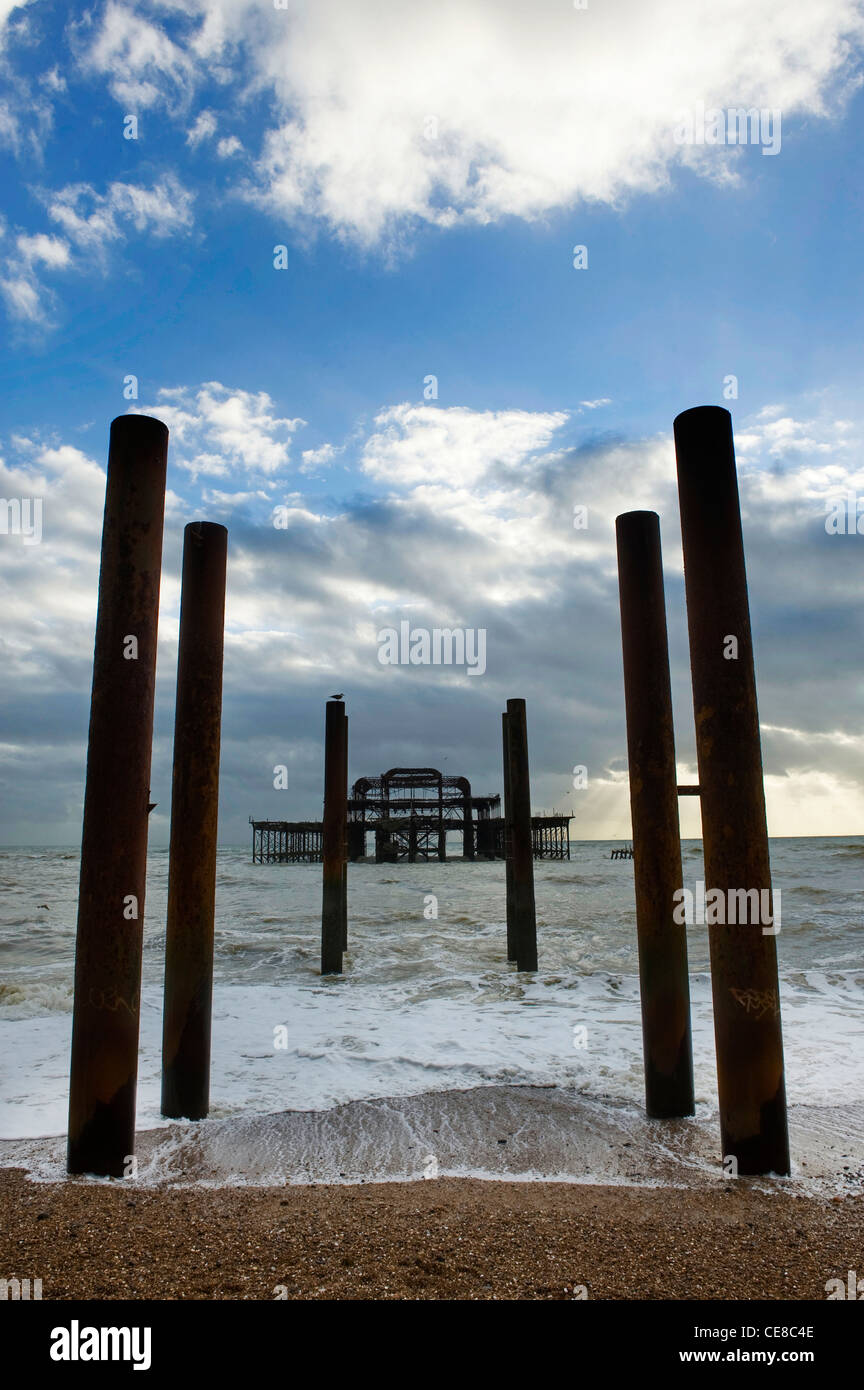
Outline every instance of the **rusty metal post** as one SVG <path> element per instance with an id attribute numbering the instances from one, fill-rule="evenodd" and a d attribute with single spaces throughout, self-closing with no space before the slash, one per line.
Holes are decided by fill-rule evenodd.
<path id="1" fill-rule="evenodd" d="M 679 1117 L 694 1114 L 693 1073 L 686 926 L 673 920 L 675 893 L 683 887 L 673 719 L 659 519 L 655 512 L 635 511 L 618 516 L 616 524 L 623 658 L 646 1099 L 647 1114 L 653 1118 Z"/>
<path id="2" fill-rule="evenodd" d="M 528 749 L 525 700 L 521 699 L 507 699 L 508 756 L 511 812 L 511 848 L 513 895 L 513 947 L 518 971 L 537 971 L 536 922 Z"/>
<path id="3" fill-rule="evenodd" d="M 164 992 L 162 1070 L 162 1113 L 167 1117 L 201 1119 L 208 1115 L 211 1033 L 215 895 L 227 539 L 225 526 L 197 521 L 186 526 L 184 536 L 175 717 Z"/>
<path id="4" fill-rule="evenodd" d="M 348 826 L 347 818 L 348 782 L 348 717 L 346 712 L 344 718 L 344 779 L 346 808 L 345 837 L 342 870 L 342 948 L 344 952 L 348 947 Z"/>
<path id="5" fill-rule="evenodd" d="M 71 1055 L 67 1171 L 122 1177 L 134 1150 L 141 970 L 158 614 L 168 434 L 165 424 L 149 417 L 128 414 L 111 424 L 102 543 L 81 854 Z"/>
<path id="6" fill-rule="evenodd" d="M 507 961 L 516 960 L 514 922 L 514 899 L 512 853 L 512 834 L 508 726 L 508 716 L 505 711 L 502 715 L 503 772 L 504 845 L 505 851 L 506 913 L 507 939 Z"/>
<path id="7" fill-rule="evenodd" d="M 736 918 L 742 891 L 757 890 L 760 904 L 771 904 L 757 922 L 729 923 L 709 926 L 722 1148 L 723 1156 L 735 1158 L 739 1174 L 789 1173 L 789 1154 L 776 946 L 758 712 L 743 542 L 731 420 L 725 408 L 709 406 L 687 410 L 674 421 L 703 831 L 705 894 L 719 890 L 728 909 L 736 889 Z"/>
<path id="8" fill-rule="evenodd" d="M 326 705 L 325 740 L 325 788 L 322 845 L 323 879 L 321 961 L 321 975 L 342 973 L 342 960 L 344 932 L 343 913 L 343 869 L 345 846 L 346 807 L 345 754 L 346 718 L 344 703 L 330 699 Z"/>

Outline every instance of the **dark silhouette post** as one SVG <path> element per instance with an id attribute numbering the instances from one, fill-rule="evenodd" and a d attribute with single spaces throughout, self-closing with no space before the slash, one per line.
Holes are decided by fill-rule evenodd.
<path id="1" fill-rule="evenodd" d="M 164 423 L 138 414 L 116 418 L 111 424 L 101 556 L 81 854 L 71 1055 L 67 1171 L 117 1177 L 133 1171 L 141 971 L 157 633 L 168 434 Z"/>
<path id="2" fill-rule="evenodd" d="M 215 897 L 227 538 L 225 526 L 198 521 L 185 527 L 184 539 L 175 720 L 164 993 L 162 1075 L 162 1113 L 170 1117 L 200 1119 L 208 1115 L 211 1035 Z"/>
<path id="3" fill-rule="evenodd" d="M 344 716 L 344 780 L 346 813 L 342 870 L 342 948 L 344 952 L 348 947 L 348 842 L 349 828 L 347 820 L 348 780 L 348 717 L 346 712 Z"/>
<path id="4" fill-rule="evenodd" d="M 724 408 L 708 406 L 687 410 L 674 420 L 703 832 L 706 910 L 709 932 L 723 1156 L 735 1158 L 739 1174 L 789 1173 L 789 1155 L 775 931 L 752 641 L 731 417 Z M 711 924 L 720 895 L 726 924 Z M 752 913 L 753 896 L 770 908 Z M 729 923 L 732 916 L 752 919 Z"/>
<path id="5" fill-rule="evenodd" d="M 345 750 L 346 718 L 344 703 L 331 699 L 326 705 L 325 738 L 325 788 L 322 845 L 323 877 L 321 964 L 321 975 L 342 973 L 344 926 L 343 906 L 344 898 L 343 868 L 345 848 L 346 804 Z"/>
<path id="6" fill-rule="evenodd" d="M 504 843 L 505 855 L 506 909 L 507 943 L 507 961 L 516 960 L 514 920 L 515 911 L 513 877 L 511 801 L 509 755 L 508 715 L 503 711 L 502 718 L 503 771 Z"/>
<path id="7" fill-rule="evenodd" d="M 675 893 L 682 888 L 682 874 L 673 719 L 659 519 L 654 512 L 634 511 L 618 516 L 616 523 L 631 812 L 647 1115 L 654 1118 L 685 1116 L 694 1113 L 693 1075 L 686 925 L 674 922 Z"/>
<path id="8" fill-rule="evenodd" d="M 513 943 L 518 971 L 537 971 L 537 954 L 529 768 L 525 701 L 521 699 L 508 699 L 507 707 L 508 755 L 512 827 L 511 836 L 511 850 L 513 885 Z"/>

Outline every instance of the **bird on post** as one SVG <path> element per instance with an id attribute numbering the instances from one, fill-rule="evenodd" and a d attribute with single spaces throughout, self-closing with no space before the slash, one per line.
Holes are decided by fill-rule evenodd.
<path id="1" fill-rule="evenodd" d="M 331 699 L 335 700 L 339 700 L 341 701 L 344 697 L 343 693 L 339 693 L 337 694 L 331 695 Z"/>

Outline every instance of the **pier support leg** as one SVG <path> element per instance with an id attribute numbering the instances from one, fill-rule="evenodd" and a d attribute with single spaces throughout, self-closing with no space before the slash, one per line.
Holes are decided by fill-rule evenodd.
<path id="1" fill-rule="evenodd" d="M 326 705 L 325 742 L 325 790 L 322 844 L 323 878 L 321 964 L 321 975 L 342 973 L 342 958 L 344 933 L 343 918 L 343 869 L 345 842 L 346 804 L 345 753 L 346 723 L 345 708 L 342 702 L 330 700 Z"/>
<path id="2" fill-rule="evenodd" d="M 81 854 L 72 1035 L 67 1165 L 69 1172 L 122 1177 L 133 1156 L 153 712 L 168 432 L 164 423 L 138 414 L 118 417 L 111 425 L 102 543 Z"/>
<path id="3" fill-rule="evenodd" d="M 342 872 L 342 948 L 344 952 L 348 947 L 348 826 L 347 817 L 348 781 L 348 717 L 346 712 L 344 718 L 344 770 L 343 775 L 346 813 L 344 837 Z"/>
<path id="4" fill-rule="evenodd" d="M 165 968 L 162 1070 L 162 1113 L 167 1117 L 201 1119 L 208 1115 L 211 1037 L 214 927 L 227 541 L 225 526 L 199 521 L 185 526 L 184 539 L 175 720 Z"/>
<path id="5" fill-rule="evenodd" d="M 722 1152 L 736 1160 L 738 1174 L 789 1173 L 789 1154 L 776 947 L 759 726 L 745 564 L 730 412 L 720 407 L 708 406 L 686 411 L 674 420 L 702 816 L 706 895 L 718 889 L 726 908 L 726 924 L 709 925 Z M 730 894 L 740 908 L 742 891 L 756 890 L 761 905 L 763 890 L 772 906 L 759 921 L 729 924 Z"/>
<path id="6" fill-rule="evenodd" d="M 525 701 L 521 699 L 508 699 L 507 704 L 507 718 L 509 773 L 512 830 L 511 835 L 511 849 L 513 884 L 513 943 L 518 971 L 537 971 L 536 917 L 535 906 L 529 769 Z"/>
<path id="7" fill-rule="evenodd" d="M 619 516 L 616 523 L 631 812 L 632 816 L 637 928 L 647 1115 L 656 1119 L 694 1114 L 692 1050 L 686 926 L 673 921 L 674 894 L 683 887 L 673 719 L 659 519 L 654 512 L 636 511 Z"/>
<path id="8" fill-rule="evenodd" d="M 504 834 L 506 890 L 506 914 L 507 960 L 512 961 L 516 959 L 515 931 L 515 907 L 512 854 L 512 827 L 510 781 L 508 716 L 505 711 L 502 716 Z"/>

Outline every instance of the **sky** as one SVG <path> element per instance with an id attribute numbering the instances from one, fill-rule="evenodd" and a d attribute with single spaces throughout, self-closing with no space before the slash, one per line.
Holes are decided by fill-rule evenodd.
<path id="1" fill-rule="evenodd" d="M 405 0 L 195 0 L 67 6 L 50 0 L 0 6 L 0 498 L 41 503 L 41 534 L 0 533 L 0 843 L 77 844 L 80 832 L 109 422 L 128 410 L 158 416 L 170 429 L 152 780 L 151 844 L 167 844 L 183 525 L 214 520 L 229 527 L 220 840 L 246 844 L 249 820 L 320 816 L 325 699 L 344 691 L 351 727 L 350 779 L 417 764 L 468 777 L 477 796 L 500 791 L 500 713 L 509 697 L 526 698 L 534 810 L 573 813 L 572 838 L 628 838 L 630 831 L 614 516 L 643 507 L 661 516 L 680 781 L 697 780 L 672 423 L 689 406 L 723 404 L 733 416 L 749 580 L 770 833 L 774 835 L 864 834 L 863 535 L 829 533 L 825 516 L 864 497 L 861 368 L 864 8 L 851 0 L 730 0 L 722 6 L 700 0 L 440 0 L 432 7 Z M 401 624 L 485 632 L 485 668 L 381 663 L 381 631 Z M 698 801 L 681 801 L 682 834 L 699 835 Z M 725 113 L 754 108 L 764 115 L 743 134 Z"/>

